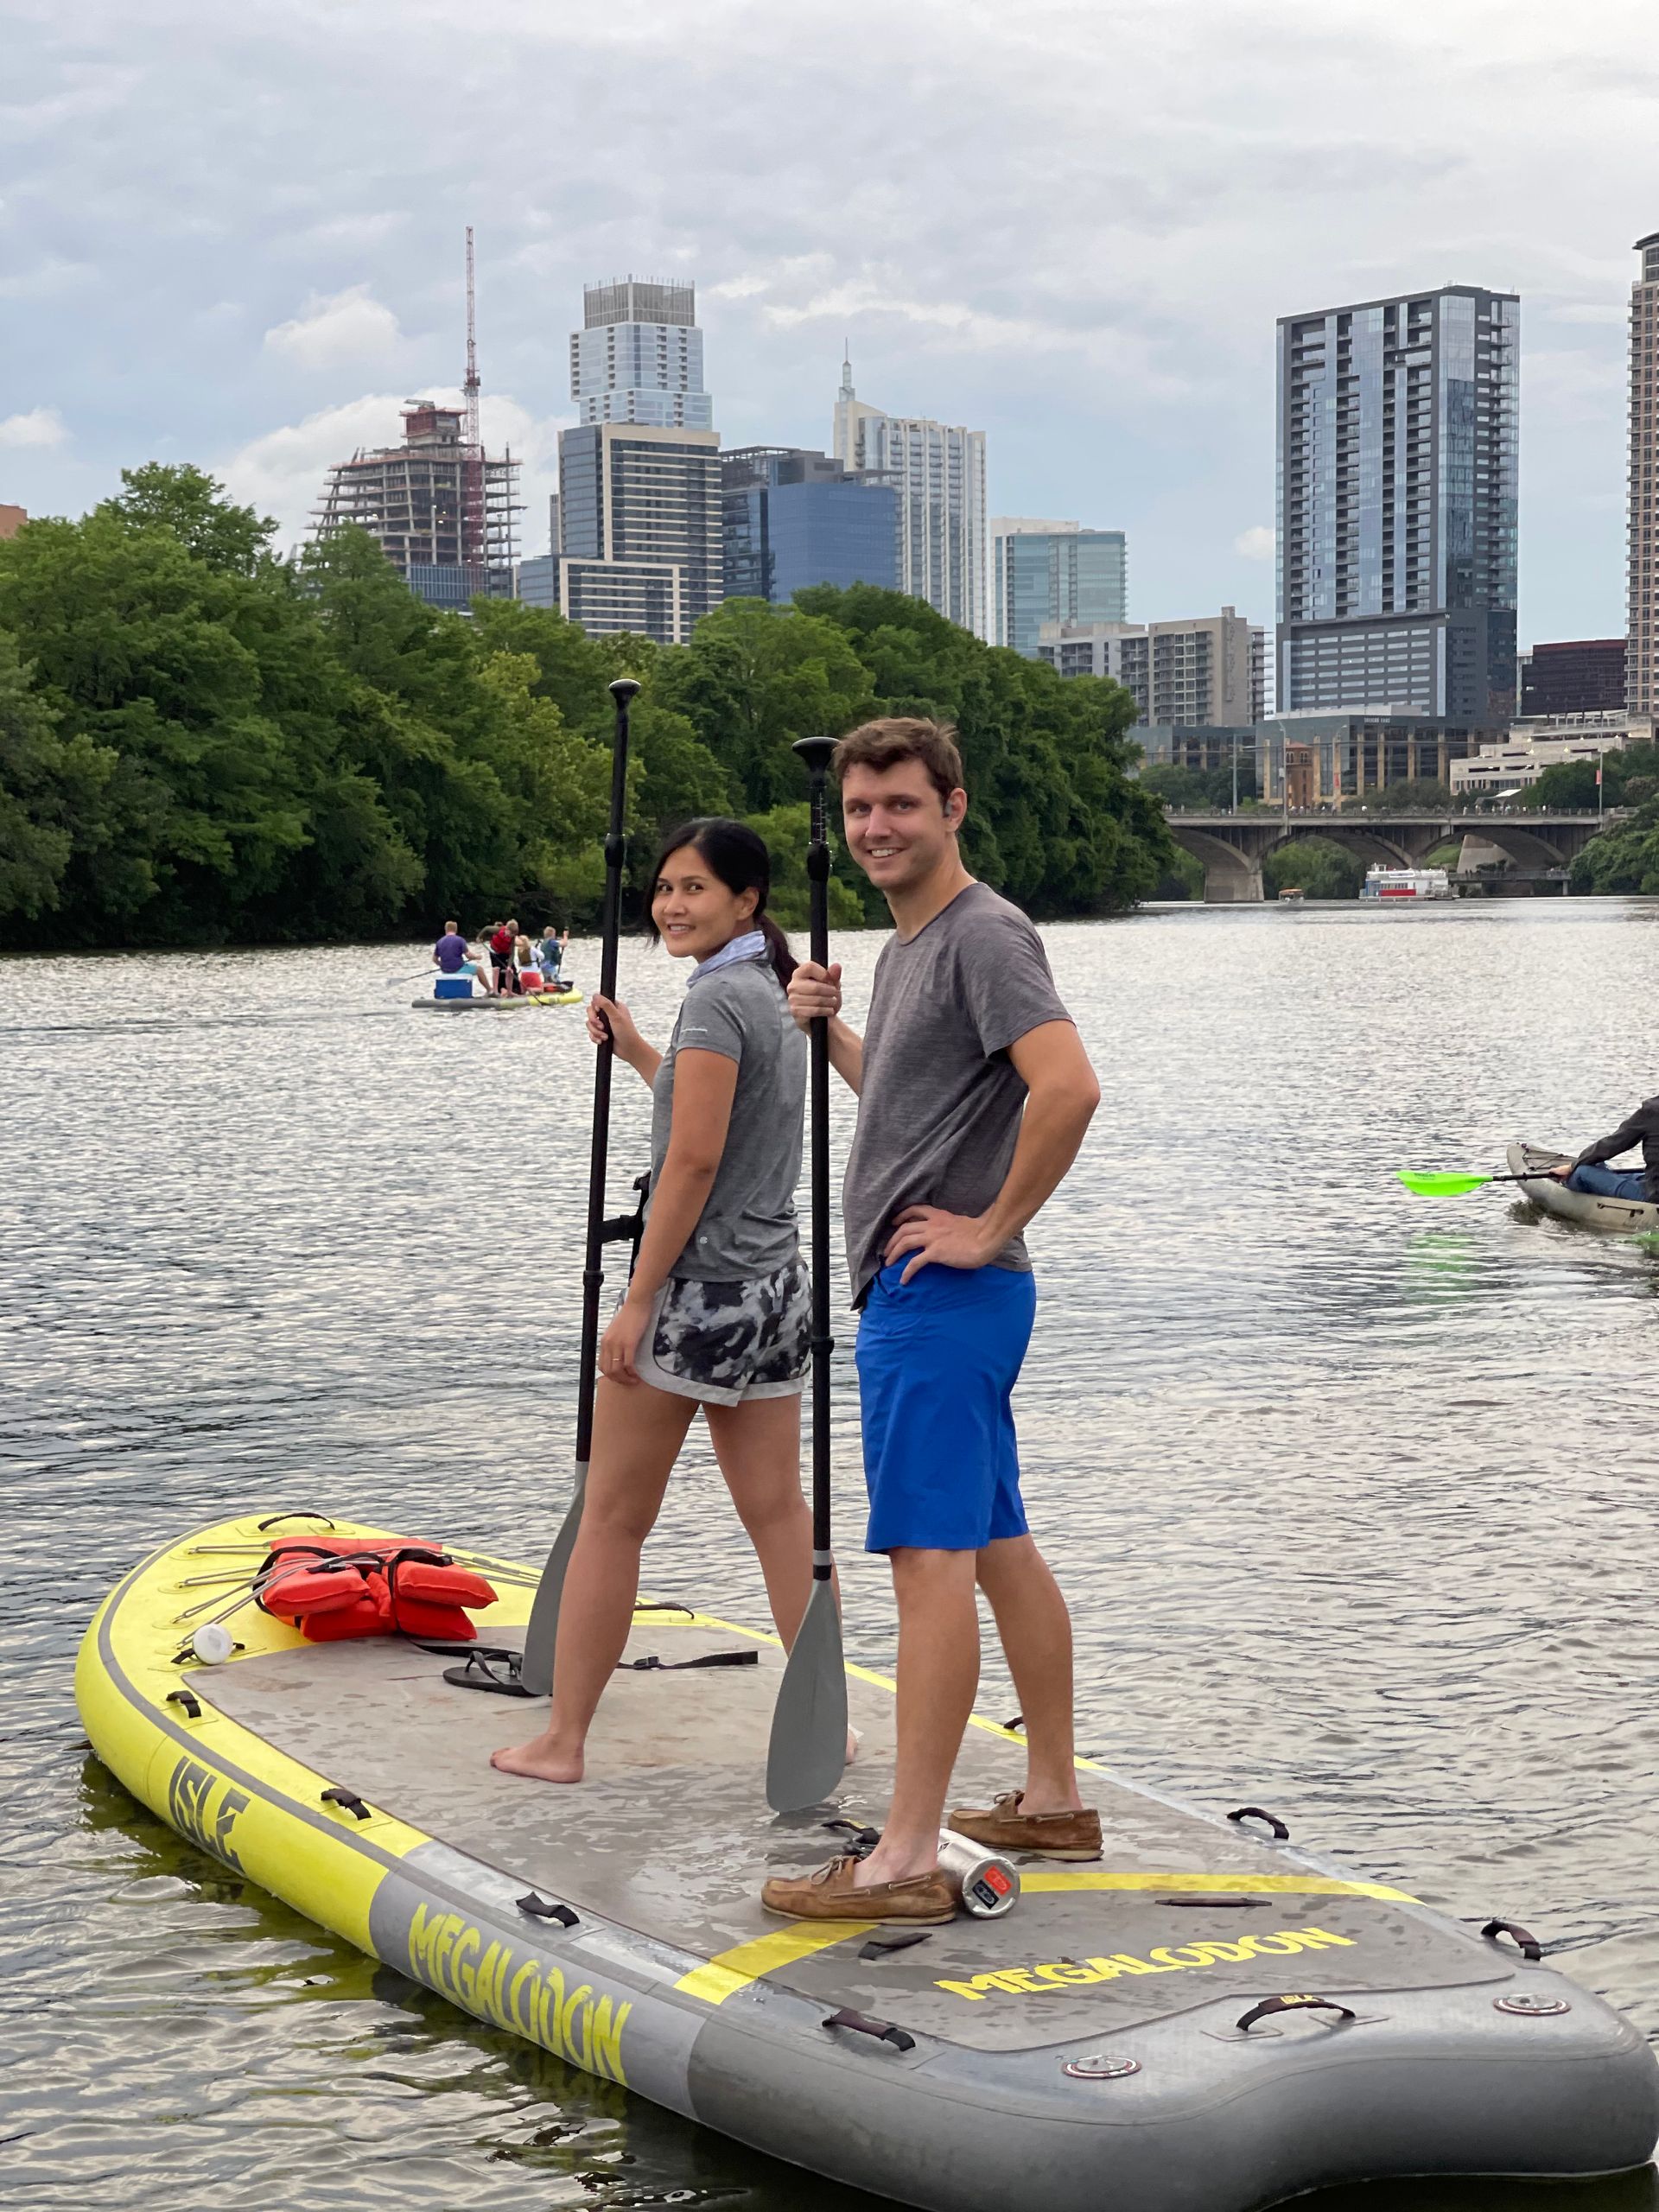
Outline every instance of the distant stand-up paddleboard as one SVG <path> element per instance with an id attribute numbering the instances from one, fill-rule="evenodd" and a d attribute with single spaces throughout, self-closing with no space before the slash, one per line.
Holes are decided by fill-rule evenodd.
<path id="1" fill-rule="evenodd" d="M 236 1519 L 184 1538 L 137 1567 L 105 1602 L 82 1644 L 76 1692 L 93 1747 L 128 1788 L 191 1843 L 467 2012 L 692 2120 L 822 2176 L 932 2211 L 1242 2212 L 1320 2185 L 1425 2174 L 1582 2177 L 1644 2165 L 1659 2133 L 1659 2069 L 1634 2026 L 1540 1959 L 1527 1931 L 1498 1916 L 1463 1924 L 1294 1847 L 1268 1814 L 1200 1815 L 1080 1761 L 1107 1842 L 1098 1866 L 1021 1861 L 1015 1907 L 924 1931 L 770 1919 L 758 1903 L 764 1876 L 818 1860 L 885 1805 L 893 1775 L 891 1686 L 861 1670 L 849 1680 L 849 1715 L 863 1745 L 832 1802 L 774 1817 L 763 1788 L 781 1654 L 773 1639 L 685 1604 L 643 1608 L 589 1748 L 588 1780 L 563 1789 L 493 1772 L 477 1701 L 444 1681 L 467 1644 L 428 1652 L 400 1636 L 314 1643 L 252 1598 L 274 1541 L 311 1535 L 385 1541 L 385 1533 L 296 1514 Z M 453 1548 L 499 1596 L 477 1619 L 484 1649 L 519 1643 L 537 1579 L 531 1568 Z M 1018 1736 L 976 1720 L 956 1770 L 957 1800 L 982 1802 L 1023 1775 Z M 518 1707 L 503 1703 L 502 1728 L 524 1732 Z"/>

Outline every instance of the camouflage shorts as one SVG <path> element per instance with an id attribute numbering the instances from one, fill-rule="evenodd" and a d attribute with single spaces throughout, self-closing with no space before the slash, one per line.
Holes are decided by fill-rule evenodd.
<path id="1" fill-rule="evenodd" d="M 752 1399 L 798 1395 L 801 1392 L 810 1356 L 810 1277 L 799 1255 L 774 1274 L 746 1281 L 719 1283 L 671 1277 L 653 1302 L 650 1320 L 634 1357 L 640 1379 L 664 1391 L 709 1403 L 732 1405 Z"/>

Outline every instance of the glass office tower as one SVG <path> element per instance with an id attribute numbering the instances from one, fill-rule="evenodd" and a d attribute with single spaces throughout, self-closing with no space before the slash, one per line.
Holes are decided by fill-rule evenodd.
<path id="1" fill-rule="evenodd" d="M 1003 518 L 992 522 L 992 642 L 1035 658 L 1044 623 L 1124 622 L 1127 619 L 1127 544 L 1123 531 L 1084 529 L 1077 522 Z"/>
<path id="2" fill-rule="evenodd" d="M 731 450 L 722 455 L 722 519 L 725 594 L 788 602 L 800 588 L 824 582 L 842 588 L 862 582 L 891 589 L 899 588 L 899 493 L 893 483 L 854 473 L 820 452 L 805 449 L 753 448 Z"/>
<path id="3" fill-rule="evenodd" d="M 1280 320 L 1278 327 L 1278 702 L 1280 712 L 1402 706 L 1478 728 L 1506 725 L 1516 702 L 1518 301 L 1514 296 L 1459 285 Z"/>
<path id="4" fill-rule="evenodd" d="M 584 327 L 570 340 L 571 395 L 579 404 L 583 425 L 621 421 L 659 428 L 712 429 L 712 397 L 704 390 L 702 334 L 696 325 L 694 285 L 643 282 L 631 279 L 584 287 Z"/>

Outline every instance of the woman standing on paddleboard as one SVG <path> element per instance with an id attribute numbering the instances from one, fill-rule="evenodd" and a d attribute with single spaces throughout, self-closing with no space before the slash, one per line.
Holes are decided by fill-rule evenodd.
<path id="1" fill-rule="evenodd" d="M 795 963 L 781 931 L 765 912 L 771 869 L 765 842 L 740 822 L 710 817 L 671 835 L 653 870 L 650 931 L 675 957 L 696 963 L 665 1053 L 643 1038 L 624 1005 L 596 995 L 589 1003 L 588 1034 L 600 1043 L 607 1020 L 615 1052 L 653 1090 L 652 1179 L 645 1227 L 628 1289 L 601 1341 L 592 1457 L 579 1535 L 568 1567 L 558 1623 L 551 1713 L 543 1735 L 493 1755 L 499 1770 L 557 1782 L 581 1781 L 588 1728 L 626 1645 L 638 1590 L 640 1557 L 693 1416 L 702 1406 L 721 1472 L 759 1558 L 779 1637 L 791 1643 L 811 1590 L 811 1527 L 799 1479 L 800 1398 L 810 1353 L 810 1283 L 798 1244 L 793 1198 L 801 1164 L 808 1046 L 784 994 Z"/>

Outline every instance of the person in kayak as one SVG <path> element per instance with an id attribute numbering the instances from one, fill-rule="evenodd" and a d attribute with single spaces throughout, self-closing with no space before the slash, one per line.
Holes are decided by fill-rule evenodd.
<path id="1" fill-rule="evenodd" d="M 766 913 L 771 866 L 764 841 L 741 823 L 718 817 L 694 822 L 668 837 L 653 871 L 649 933 L 675 957 L 696 963 L 665 1052 L 644 1038 L 624 1005 L 596 994 L 588 1003 L 588 1032 L 597 1045 L 609 1030 L 616 1053 L 652 1090 L 652 1177 L 645 1228 L 629 1286 L 601 1343 L 592 1453 L 580 1530 L 563 1587 L 549 1726 L 538 1737 L 493 1755 L 499 1770 L 559 1783 L 581 1781 L 588 1727 L 625 1648 L 637 1594 L 642 1548 L 658 1518 L 669 1478 L 699 1405 L 735 1508 L 757 1551 L 779 1637 L 791 1644 L 811 1591 L 811 1523 L 799 1479 L 800 1397 L 810 1351 L 810 1285 L 798 1245 L 793 1196 L 801 1166 L 808 1048 L 785 995 L 794 963 L 783 933 Z"/>
<path id="2" fill-rule="evenodd" d="M 1574 1161 L 1550 1169 L 1549 1173 L 1574 1191 L 1659 1204 L 1659 1097 L 1647 1098 L 1609 1135 L 1586 1147 Z M 1604 1165 L 1641 1145 L 1644 1166 L 1642 1171 L 1616 1171 Z"/>
<path id="3" fill-rule="evenodd" d="M 938 1834 L 980 1674 L 976 1582 L 989 1602 L 1025 1715 L 1026 1784 L 987 1807 L 953 1809 L 948 1825 L 988 1847 L 1083 1859 L 1100 1855 L 1100 1817 L 1081 1805 L 1073 1764 L 1071 1631 L 1065 1602 L 1027 1528 L 1010 1400 L 1033 1327 L 1036 1294 L 1022 1232 L 1070 1169 L 1099 1100 L 1098 1085 L 1071 1017 L 1056 993 L 1040 938 L 1024 913 L 968 874 L 957 846 L 967 804 L 954 731 L 926 720 L 873 721 L 842 739 L 834 756 L 849 852 L 887 899 L 896 929 L 880 953 L 864 1039 L 840 1020 L 840 969 L 803 963 L 789 986 L 797 1020 L 829 1016 L 831 1060 L 860 1101 L 843 1191 L 845 1234 L 859 1328 L 855 1353 L 870 1515 L 866 1548 L 889 1554 L 899 1617 L 896 1782 L 880 1840 L 866 1858 L 838 1857 L 810 1876 L 769 1879 L 761 1899 L 771 1911 L 810 1918 L 938 1922 L 955 1911 L 955 1897 L 938 1866 Z"/>

